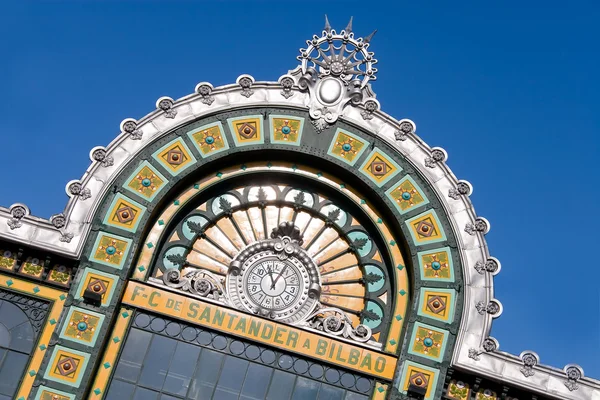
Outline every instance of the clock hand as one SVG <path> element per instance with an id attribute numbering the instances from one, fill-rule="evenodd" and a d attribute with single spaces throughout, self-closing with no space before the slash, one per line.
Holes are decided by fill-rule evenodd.
<path id="1" fill-rule="evenodd" d="M 270 267 L 267 267 L 267 270 L 271 279 L 272 283 L 273 286 L 274 284 L 273 274 L 272 271 Z"/>
<path id="2" fill-rule="evenodd" d="M 284 264 L 284 266 L 279 274 L 276 278 L 274 282 L 272 283 L 271 288 L 272 289 L 274 289 L 277 282 L 282 275 L 286 268 L 287 268 L 288 264 Z"/>

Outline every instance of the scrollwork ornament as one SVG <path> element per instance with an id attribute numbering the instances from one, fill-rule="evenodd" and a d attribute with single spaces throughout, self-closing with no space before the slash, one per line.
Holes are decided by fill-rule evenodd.
<path id="1" fill-rule="evenodd" d="M 254 92 L 251 88 L 252 84 L 253 86 L 254 81 L 251 77 L 247 75 L 244 75 L 239 78 L 237 83 L 242 87 L 241 95 L 248 98 L 252 96 Z"/>
<path id="2" fill-rule="evenodd" d="M 476 361 L 479 361 L 481 352 L 474 348 L 470 348 L 468 351 L 468 357 Z"/>
<path id="3" fill-rule="evenodd" d="M 199 83 L 196 88 L 196 92 L 200 94 L 201 98 L 202 96 L 201 102 L 209 106 L 213 103 L 215 99 L 212 95 L 213 87 L 211 84 L 207 83 Z"/>
<path id="4" fill-rule="evenodd" d="M 166 270 L 162 278 L 164 284 L 171 288 L 176 289 L 220 302 L 220 303 L 229 305 L 229 301 L 222 283 L 221 279 L 216 276 L 209 271 L 201 269 L 190 272 L 183 276 L 178 269 L 173 268 Z"/>
<path id="5" fill-rule="evenodd" d="M 485 351 L 488 352 L 492 352 L 497 350 L 499 346 L 496 340 L 492 338 L 486 338 L 483 342 L 482 346 Z"/>
<path id="6" fill-rule="evenodd" d="M 488 259 L 484 262 L 480 260 L 476 262 L 475 266 L 474 267 L 476 271 L 480 274 L 484 274 L 486 272 L 490 272 L 488 273 L 494 274 L 498 271 L 499 265 L 498 267 L 498 263 L 495 259 L 491 258 L 489 259 Z"/>
<path id="7" fill-rule="evenodd" d="M 522 352 L 520 357 L 523 363 L 523 366 L 519 368 L 523 375 L 527 378 L 532 376 L 536 373 L 532 368 L 537 365 L 538 361 L 538 357 L 535 353 L 531 352 Z"/>
<path id="8" fill-rule="evenodd" d="M 22 227 L 22 219 L 27 215 L 29 215 L 29 210 L 25 205 L 19 204 L 15 204 L 10 207 L 9 211 L 11 215 L 11 219 L 7 220 L 7 224 L 12 231 L 21 227 Z"/>
<path id="9" fill-rule="evenodd" d="M 87 200 L 87 199 L 91 198 L 92 194 L 91 195 L 91 190 L 87 188 L 84 188 L 81 182 L 77 181 L 72 181 L 72 182 L 68 184 L 67 191 L 68 194 L 73 197 L 78 197 L 83 201 Z"/>
<path id="10" fill-rule="evenodd" d="M 568 364 L 564 369 L 567 379 L 564 383 L 567 388 L 571 391 L 575 391 L 579 389 L 578 381 L 583 377 L 583 372 L 582 368 L 578 366 L 573 364 Z"/>
<path id="11" fill-rule="evenodd" d="M 70 243 L 74 237 L 74 235 L 73 233 L 65 232 L 60 234 L 62 235 L 60 236 L 59 241 L 67 243 Z"/>
<path id="12" fill-rule="evenodd" d="M 372 330 L 367 326 L 363 324 L 359 324 L 354 328 L 350 319 L 345 312 L 337 308 L 331 307 L 324 307 L 318 309 L 306 318 L 305 325 L 317 330 L 321 331 L 332 336 L 339 336 L 362 343 L 368 342 L 371 338 L 372 334 Z"/>
<path id="13" fill-rule="evenodd" d="M 107 151 L 103 148 L 101 147 L 97 147 L 99 148 L 94 148 L 91 153 L 91 157 L 92 161 L 96 161 L 97 162 L 103 167 L 108 167 L 114 165 L 114 160 L 112 156 L 108 155 Z"/>
<path id="14" fill-rule="evenodd" d="M 294 85 L 294 81 L 292 77 L 287 76 L 282 78 L 280 82 L 282 86 L 281 94 L 284 98 L 288 99 L 293 96 L 293 92 L 292 89 Z"/>
<path id="15" fill-rule="evenodd" d="M 161 109 L 165 114 L 165 117 L 168 118 L 173 119 L 177 115 L 177 111 L 173 109 L 174 102 L 172 99 L 164 97 L 165 98 L 160 98 L 157 103 L 157 108 Z"/>
<path id="16" fill-rule="evenodd" d="M 489 224 L 486 219 L 480 217 L 475 219 L 474 223 L 467 223 L 465 227 L 465 232 L 469 234 L 470 235 L 474 235 L 479 232 L 480 233 L 484 234 L 488 233 L 489 229 Z"/>
<path id="17" fill-rule="evenodd" d="M 361 117 L 365 120 L 371 120 L 373 117 L 373 113 L 378 110 L 379 106 L 379 104 L 374 100 L 367 100 L 364 105 L 364 109 L 361 113 Z"/>
<path id="18" fill-rule="evenodd" d="M 433 148 L 430 156 L 426 157 L 425 162 L 425 166 L 429 168 L 435 168 L 436 165 L 445 161 L 446 159 L 446 155 L 444 151 L 438 148 Z"/>
<path id="19" fill-rule="evenodd" d="M 470 195 L 471 189 L 468 183 L 467 183 L 463 181 L 459 181 L 457 184 L 456 188 L 451 188 L 449 191 L 448 195 L 455 200 L 459 200 L 461 196 L 466 196 Z"/>
<path id="20" fill-rule="evenodd" d="M 129 135 L 130 139 L 135 140 L 141 140 L 143 135 L 143 132 L 137 128 L 137 123 L 135 120 L 131 119 L 126 119 L 122 124 L 122 130 Z"/>
<path id="21" fill-rule="evenodd" d="M 60 229 L 66 226 L 66 217 L 61 213 L 59 214 L 53 215 L 50 219 L 51 224 L 57 229 Z"/>

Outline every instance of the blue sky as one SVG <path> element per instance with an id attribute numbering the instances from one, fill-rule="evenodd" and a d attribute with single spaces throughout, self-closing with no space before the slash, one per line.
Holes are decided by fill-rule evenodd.
<path id="1" fill-rule="evenodd" d="M 409 118 L 416 122 L 418 133 L 429 145 L 446 148 L 454 174 L 474 184 L 472 199 L 479 215 L 486 217 L 493 227 L 487 237 L 492 254 L 502 262 L 502 270 L 495 280 L 496 297 L 504 304 L 504 314 L 494 323 L 492 335 L 498 339 L 502 350 L 518 354 L 525 349 L 538 352 L 543 363 L 562 368 L 567 362 L 582 365 L 587 376 L 600 378 L 600 288 L 598 281 L 600 169 L 596 162 L 600 145 L 600 53 L 598 49 L 600 6 L 591 2 L 435 2 L 247 2 L 70 2 L 23 2 L 3 3 L 0 19 L 0 136 L 3 148 L 0 158 L 0 204 L 7 207 L 16 202 L 26 203 L 35 215 L 46 217 L 62 211 L 67 201 L 63 186 L 70 180 L 79 178 L 89 165 L 88 152 L 94 146 L 108 144 L 119 132 L 119 123 L 126 117 L 139 118 L 154 110 L 156 98 L 166 95 L 176 99 L 192 92 L 197 82 L 208 81 L 216 86 L 233 82 L 242 72 L 261 80 L 274 80 L 296 66 L 297 49 L 323 28 L 323 14 L 327 13 L 333 26 L 342 30 L 351 14 L 355 16 L 354 31 L 363 37 L 378 28 L 371 47 L 380 63 L 374 89 L 385 111 L 398 119 Z"/>

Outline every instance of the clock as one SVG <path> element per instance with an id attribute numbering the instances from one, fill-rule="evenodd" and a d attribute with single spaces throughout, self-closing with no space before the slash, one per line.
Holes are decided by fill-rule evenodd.
<path id="1" fill-rule="evenodd" d="M 274 229 L 270 239 L 264 240 L 253 244 L 244 249 L 231 263 L 228 272 L 226 285 L 230 300 L 238 308 L 259 315 L 283 322 L 292 323 L 301 321 L 313 311 L 318 303 L 320 292 L 320 275 L 317 266 L 308 254 L 301 248 L 302 240 L 299 229 L 290 222 L 284 222 Z"/>

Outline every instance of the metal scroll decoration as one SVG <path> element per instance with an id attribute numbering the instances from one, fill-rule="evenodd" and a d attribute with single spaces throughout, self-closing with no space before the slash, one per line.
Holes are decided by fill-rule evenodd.
<path id="1" fill-rule="evenodd" d="M 319 309 L 307 318 L 305 324 L 314 329 L 322 331 L 330 335 L 336 336 L 340 336 L 351 339 L 358 342 L 366 342 L 370 340 L 372 335 L 371 328 L 363 324 L 359 324 L 356 328 L 353 327 L 351 321 L 345 312 L 337 308 L 329 307 L 324 307 Z"/>
<path id="2" fill-rule="evenodd" d="M 163 282 L 166 286 L 196 295 L 214 300 L 223 304 L 229 305 L 230 303 L 220 278 L 216 276 L 209 271 L 201 269 L 192 271 L 181 277 L 181 272 L 177 268 L 173 268 L 166 271 L 163 277 Z"/>

